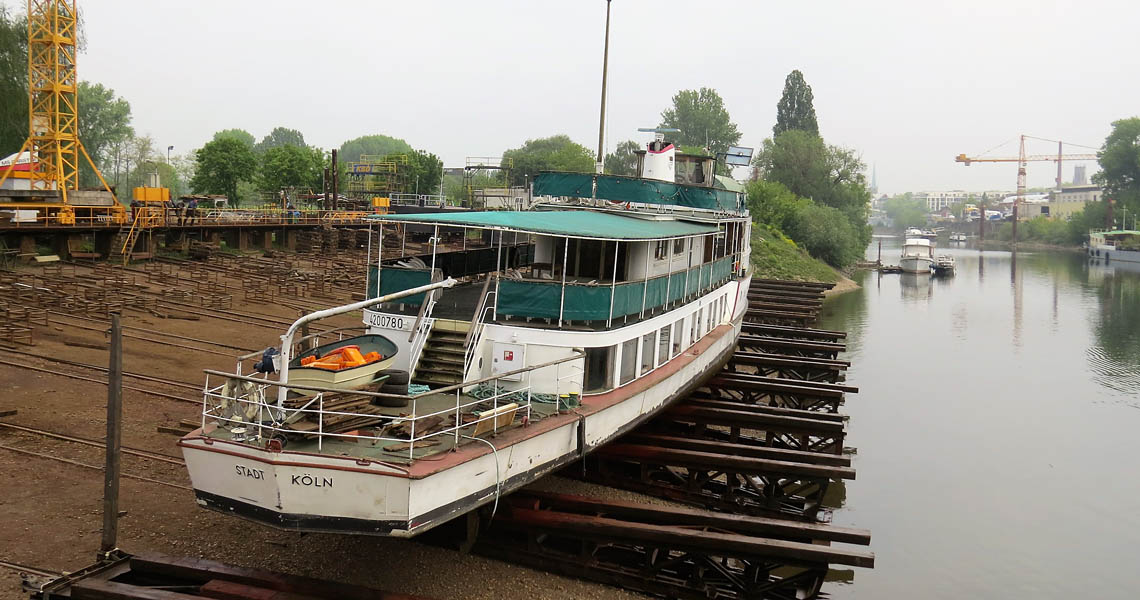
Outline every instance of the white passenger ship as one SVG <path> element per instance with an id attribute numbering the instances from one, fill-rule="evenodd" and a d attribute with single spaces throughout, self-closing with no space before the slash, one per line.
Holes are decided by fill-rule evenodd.
<path id="1" fill-rule="evenodd" d="M 637 426 L 717 372 L 733 353 L 747 306 L 751 223 L 739 184 L 715 174 L 715 157 L 681 154 L 659 133 L 639 155 L 638 177 L 544 172 L 534 179 L 535 210 L 389 215 L 375 217 L 382 242 L 371 249 L 367 300 L 307 316 L 303 322 L 361 309 L 368 334 L 384 336 L 399 348 L 384 386 L 352 391 L 289 384 L 289 365 L 309 341 L 293 339 L 301 320 L 285 334 L 277 374 L 249 374 L 250 356 L 242 357 L 234 374 L 208 370 L 201 428 L 179 440 L 201 506 L 287 529 L 410 537 L 468 512 L 579 458 Z M 409 259 L 392 250 L 418 235 L 432 251 Z M 432 390 L 407 395 L 407 376 Z"/>

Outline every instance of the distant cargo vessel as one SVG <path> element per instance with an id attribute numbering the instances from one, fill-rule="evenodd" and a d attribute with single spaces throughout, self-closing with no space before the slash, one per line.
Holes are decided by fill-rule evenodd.
<path id="1" fill-rule="evenodd" d="M 1090 257 L 1102 258 L 1107 261 L 1140 262 L 1140 231 L 1128 230 L 1117 230 L 1113 231 L 1092 231 L 1089 235 L 1088 252 Z"/>

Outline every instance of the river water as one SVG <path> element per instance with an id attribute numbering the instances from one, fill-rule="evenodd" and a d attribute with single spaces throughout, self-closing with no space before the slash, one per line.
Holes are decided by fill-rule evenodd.
<path id="1" fill-rule="evenodd" d="M 848 381 L 861 390 L 848 398 L 845 410 L 850 416 L 847 445 L 856 448 L 857 479 L 846 484 L 845 504 L 834 513 L 834 524 L 871 529 L 876 568 L 856 570 L 852 583 L 831 583 L 824 589 L 835 598 L 1140 598 L 1140 264 L 1096 264 L 1079 253 L 978 251 L 958 248 L 937 250 L 955 255 L 958 270 L 954 277 L 860 274 L 862 289 L 828 300 L 820 327 L 847 331 Z M 883 263 L 898 264 L 899 238 L 883 238 Z M 874 259 L 878 237 L 867 254 Z"/>

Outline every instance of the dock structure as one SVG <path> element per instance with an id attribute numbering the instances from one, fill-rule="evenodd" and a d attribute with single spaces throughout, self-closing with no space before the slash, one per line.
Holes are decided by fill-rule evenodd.
<path id="1" fill-rule="evenodd" d="M 847 418 L 838 412 L 846 397 L 859 389 L 842 383 L 847 361 L 838 360 L 846 333 L 807 327 L 816 322 L 825 284 L 754 280 L 749 314 L 763 315 L 745 325 L 739 348 L 722 370 L 689 395 L 632 432 L 586 456 L 582 462 L 566 468 L 562 474 L 602 485 L 657 497 L 690 508 L 596 499 L 523 490 L 509 497 L 487 532 L 478 536 L 476 551 L 538 568 L 617 585 L 644 592 L 678 598 L 817 598 L 830 565 L 873 567 L 875 556 L 861 547 L 870 544 L 869 531 L 828 526 L 834 496 L 856 475 L 845 445 Z"/>
<path id="2" fill-rule="evenodd" d="M 153 258 L 159 249 L 187 251 L 196 245 L 219 246 L 224 243 L 227 248 L 238 250 L 279 249 L 304 252 L 332 248 L 354 248 L 360 232 L 366 232 L 370 225 L 366 219 L 371 213 L 360 211 L 313 211 L 295 212 L 230 209 L 216 210 L 199 209 L 199 215 L 192 218 L 177 216 L 174 209 L 140 208 L 140 214 L 133 218 L 126 212 L 119 219 L 79 219 L 69 222 L 51 219 L 28 222 L 0 219 L 0 250 L 12 258 L 29 261 L 37 255 L 38 249 L 47 247 L 63 259 L 105 259 L 120 262 Z"/>

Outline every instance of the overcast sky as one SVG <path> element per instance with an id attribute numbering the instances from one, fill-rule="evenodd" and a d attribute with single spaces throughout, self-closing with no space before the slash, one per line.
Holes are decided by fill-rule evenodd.
<path id="1" fill-rule="evenodd" d="M 655 126 L 676 90 L 708 86 L 718 90 L 743 134 L 742 144 L 756 146 L 770 134 L 785 75 L 798 67 L 813 89 L 821 133 L 828 142 L 855 148 L 877 171 L 880 191 L 1013 189 L 1016 164 L 958 165 L 952 159 L 957 153 L 981 153 L 1022 133 L 1100 147 L 1113 120 L 1140 114 L 1140 3 L 1129 1 L 964 0 L 948 1 L 732 1 L 612 0 L 607 149 L 626 139 L 645 140 L 636 127 Z M 462 166 L 466 156 L 495 156 L 530 139 L 564 132 L 588 148 L 596 148 L 605 8 L 603 0 L 509 0 L 396 2 L 207 0 L 80 0 L 88 46 L 79 63 L 80 78 L 109 86 L 131 103 L 136 131 L 152 135 L 158 147 L 174 146 L 176 155 L 198 148 L 221 128 L 244 128 L 259 138 L 278 125 L 301 130 L 309 143 L 328 149 L 360 134 L 385 133 L 442 156 L 446 166 Z M 1050 185 L 1056 173 L 1052 163 L 1030 163 L 1029 185 Z M 1030 152 L 1055 152 L 1055 144 L 1037 143 Z M 1017 155 L 1016 142 L 992 154 Z"/>

